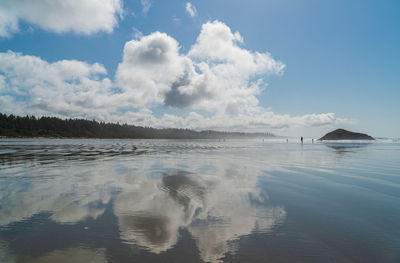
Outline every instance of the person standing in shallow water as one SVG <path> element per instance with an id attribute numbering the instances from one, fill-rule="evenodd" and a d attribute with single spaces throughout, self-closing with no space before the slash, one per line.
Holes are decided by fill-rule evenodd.
<path id="1" fill-rule="evenodd" d="M 303 145 L 303 137 L 301 137 L 301 142 Z"/>

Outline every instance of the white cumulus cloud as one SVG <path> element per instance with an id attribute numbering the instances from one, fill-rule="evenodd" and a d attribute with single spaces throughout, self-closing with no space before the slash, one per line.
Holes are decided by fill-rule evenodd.
<path id="1" fill-rule="evenodd" d="M 10 108 L 4 106 L 3 111 L 12 112 L 15 107 L 18 108 L 17 112 L 22 112 L 41 115 L 46 114 L 53 114 L 61 116 L 74 116 L 80 111 L 83 113 L 97 112 L 96 115 L 103 111 L 103 107 L 107 104 L 108 93 L 112 83 L 109 79 L 105 77 L 106 71 L 104 67 L 98 63 L 90 64 L 84 62 L 73 60 L 63 60 L 53 63 L 49 63 L 37 57 L 25 55 L 9 51 L 5 53 L 0 53 L 0 75 L 4 82 L 3 87 L 0 92 L 0 101 L 14 101 L 14 107 Z"/>
<path id="2" fill-rule="evenodd" d="M 59 33 L 66 32 L 73 32 L 81 34 L 90 34 L 102 31 L 109 33 L 113 31 L 113 28 L 117 26 L 118 22 L 118 16 L 122 16 L 122 0 L 82 0 L 78 1 L 72 0 L 54 0 L 50 1 L 44 0 L 33 1 L 27 0 L 4 0 L 0 2 L 0 37 L 8 37 L 19 30 L 19 21 L 21 20 L 39 27 L 43 29 Z"/>
<path id="3" fill-rule="evenodd" d="M 185 8 L 187 13 L 192 17 L 196 16 L 197 12 L 197 11 L 196 7 L 192 4 L 193 3 L 187 2 Z"/>
<path id="4" fill-rule="evenodd" d="M 220 114 L 244 112 L 257 107 L 258 103 L 257 95 L 259 95 L 264 84 L 263 77 L 269 74 L 281 74 L 285 66 L 282 62 L 276 60 L 268 53 L 251 52 L 239 46 L 243 41 L 239 33 L 233 33 L 228 26 L 218 21 L 205 23 L 195 44 L 191 48 L 187 54 L 180 53 L 180 48 L 177 41 L 164 33 L 156 32 L 139 40 L 131 40 L 125 45 L 123 60 L 118 67 L 116 79 L 118 84 L 128 95 L 134 94 L 132 101 L 135 105 L 140 106 L 154 102 L 163 103 L 167 106 L 179 108 L 190 107 Z"/>
<path id="5" fill-rule="evenodd" d="M 177 80 L 184 70 L 185 63 L 191 65 L 189 60 L 179 55 L 179 46 L 176 40 L 164 33 L 156 32 L 152 34 L 144 37 L 139 40 L 132 40 L 126 43 L 124 49 L 123 61 L 119 65 L 116 75 L 117 85 L 123 90 L 125 95 L 131 98 L 132 106 L 144 106 L 150 103 L 155 102 L 162 103 L 164 94 L 168 92 L 171 88 L 172 83 Z"/>

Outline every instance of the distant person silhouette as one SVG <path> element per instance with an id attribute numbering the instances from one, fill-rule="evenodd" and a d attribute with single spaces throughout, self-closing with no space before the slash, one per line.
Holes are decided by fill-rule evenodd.
<path id="1" fill-rule="evenodd" d="M 301 137 L 301 143 L 303 143 L 303 137 Z"/>

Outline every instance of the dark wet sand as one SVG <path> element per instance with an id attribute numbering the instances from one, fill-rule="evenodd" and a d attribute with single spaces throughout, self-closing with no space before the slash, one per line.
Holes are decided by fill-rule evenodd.
<path id="1" fill-rule="evenodd" d="M 103 140 L 18 140 L 2 139 L 0 143 L 0 262 L 313 262 L 400 262 L 400 143 L 340 144 L 315 143 L 302 145 L 277 141 L 243 141 Z"/>

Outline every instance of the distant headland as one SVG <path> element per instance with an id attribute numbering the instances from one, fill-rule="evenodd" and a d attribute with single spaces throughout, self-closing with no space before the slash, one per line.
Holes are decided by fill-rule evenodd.
<path id="1" fill-rule="evenodd" d="M 215 131 L 211 130 L 199 131 L 184 129 L 167 128 L 161 129 L 124 124 L 99 122 L 82 119 L 62 119 L 54 117 L 44 117 L 38 118 L 31 116 L 20 117 L 20 116 L 0 114 L 0 137 L 12 137 L 16 138 L 21 137 L 71 138 L 76 138 L 127 139 L 242 139 L 261 138 L 276 137 L 270 132 L 262 133 L 227 132 Z"/>
<path id="2" fill-rule="evenodd" d="M 333 131 L 326 134 L 318 140 L 321 140 L 319 141 L 328 140 L 375 140 L 374 138 L 366 134 L 353 132 L 342 129 L 337 129 Z"/>

